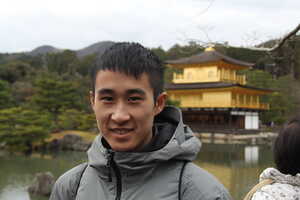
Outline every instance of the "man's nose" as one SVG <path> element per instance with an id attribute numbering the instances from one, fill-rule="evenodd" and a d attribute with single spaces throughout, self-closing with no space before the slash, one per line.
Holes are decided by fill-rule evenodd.
<path id="1" fill-rule="evenodd" d="M 113 112 L 111 116 L 111 119 L 116 123 L 121 124 L 128 121 L 130 119 L 130 115 L 125 106 L 123 105 L 118 105 L 114 111 Z"/>

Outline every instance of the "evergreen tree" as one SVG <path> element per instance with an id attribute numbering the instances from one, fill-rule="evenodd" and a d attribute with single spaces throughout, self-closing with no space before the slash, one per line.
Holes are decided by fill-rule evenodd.
<path id="1" fill-rule="evenodd" d="M 261 102 L 270 103 L 270 110 L 262 113 L 262 119 L 263 123 L 268 123 L 272 121 L 277 124 L 281 124 L 288 120 L 290 116 L 294 115 L 300 107 L 298 102 L 300 101 L 300 90 L 298 86 L 300 82 L 295 80 L 290 76 L 281 77 L 278 79 L 273 79 L 271 74 L 267 72 L 260 70 L 246 70 L 245 73 L 247 77 L 247 84 L 252 86 L 261 88 L 272 89 L 273 93 L 269 95 L 264 96 L 261 98 Z"/>
<path id="2" fill-rule="evenodd" d="M 1 80 L 0 81 L 0 109 L 7 108 L 13 106 L 13 99 L 11 93 L 11 89 L 9 87 L 9 83 L 7 81 Z"/>
<path id="3" fill-rule="evenodd" d="M 23 80 L 30 76 L 33 72 L 33 70 L 31 66 L 27 63 L 19 61 L 14 60 L 4 65 L 0 65 L 0 79 L 8 81 L 9 83 L 13 83 L 17 81 Z"/>
<path id="4" fill-rule="evenodd" d="M 51 113 L 56 117 L 60 112 L 60 110 L 69 108 L 82 109 L 82 100 L 75 83 L 71 81 L 65 81 L 58 78 L 54 78 L 52 74 L 52 76 L 48 76 L 40 77 L 35 83 L 35 92 L 31 99 L 31 102 L 40 109 L 45 110 Z"/>
<path id="5" fill-rule="evenodd" d="M 49 71 L 58 73 L 59 75 L 66 74 L 74 74 L 77 70 L 79 63 L 79 61 L 76 55 L 76 52 L 70 50 L 66 50 L 61 53 L 55 53 L 47 54 L 46 59 L 46 63 Z"/>
<path id="6" fill-rule="evenodd" d="M 58 117 L 58 128 L 62 130 L 83 130 L 87 131 L 89 130 L 93 130 L 97 128 L 97 126 L 94 114 L 88 113 L 83 112 L 85 111 L 81 111 L 74 109 L 66 109 L 68 110 L 63 110 L 59 116 Z"/>
<path id="7" fill-rule="evenodd" d="M 92 55 L 88 55 L 83 58 L 79 61 L 77 72 L 83 76 L 88 76 L 91 72 L 91 71 L 95 64 L 96 60 L 96 55 L 94 54 L 90 54 Z"/>
<path id="8" fill-rule="evenodd" d="M 37 111 L 26 109 L 19 107 L 12 107 L 14 108 L 4 109 L 0 110 L 0 141 L 5 143 L 4 144 L 8 147 L 13 150 L 24 151 L 22 150 L 27 150 L 32 148 L 33 143 L 37 142 L 41 142 L 48 137 L 51 127 L 51 123 L 50 116 L 44 112 L 42 113 Z"/>

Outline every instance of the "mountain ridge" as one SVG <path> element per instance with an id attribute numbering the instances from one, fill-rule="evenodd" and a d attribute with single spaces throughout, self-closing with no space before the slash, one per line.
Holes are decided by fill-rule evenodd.
<path id="1" fill-rule="evenodd" d="M 76 55 L 80 58 L 84 57 L 88 55 L 96 53 L 103 54 L 105 50 L 114 44 L 114 42 L 110 41 L 100 41 L 78 50 L 68 49 L 64 49 L 58 48 L 54 46 L 48 45 L 43 45 L 39 46 L 28 52 L 25 52 L 26 55 L 32 56 L 45 55 L 49 53 L 57 53 L 61 52 L 65 50 L 70 50 L 76 52 Z"/>

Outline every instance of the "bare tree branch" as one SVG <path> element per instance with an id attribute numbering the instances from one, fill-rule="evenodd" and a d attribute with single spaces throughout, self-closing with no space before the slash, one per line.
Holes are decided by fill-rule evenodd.
<path id="1" fill-rule="evenodd" d="M 196 15 L 197 17 L 201 15 L 202 15 L 207 12 L 214 2 L 216 0 L 212 0 L 208 3 L 210 4 L 204 9 Z"/>
<path id="2" fill-rule="evenodd" d="M 264 51 L 270 53 L 271 53 L 277 50 L 282 47 L 287 40 L 295 35 L 296 35 L 296 34 L 300 29 L 300 25 L 299 23 L 297 27 L 296 27 L 282 38 L 280 39 L 278 43 L 271 48 L 259 47 L 246 47 L 247 49 L 259 51 Z"/>
<path id="3" fill-rule="evenodd" d="M 296 34 L 300 29 L 300 24 L 298 24 L 298 25 L 295 29 L 290 32 L 279 41 L 280 42 L 268 51 L 274 51 L 281 47 L 285 42 L 287 40 L 291 37 L 295 35 L 296 35 Z"/>

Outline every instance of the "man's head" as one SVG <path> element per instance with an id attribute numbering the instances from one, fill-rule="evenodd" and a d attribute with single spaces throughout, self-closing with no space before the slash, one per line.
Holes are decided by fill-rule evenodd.
<path id="1" fill-rule="evenodd" d="M 274 143 L 274 150 L 273 148 L 274 159 L 277 169 L 281 172 L 285 174 L 290 174 L 294 176 L 295 175 L 300 172 L 300 159 L 299 161 L 300 150 L 299 145 L 300 147 L 300 118 L 296 117 L 287 124 L 280 132 Z"/>
<path id="2" fill-rule="evenodd" d="M 151 141 L 154 116 L 161 112 L 165 104 L 166 95 L 162 92 L 163 88 L 163 73 L 164 69 L 159 59 L 149 50 L 136 43 L 117 43 L 105 52 L 98 62 L 92 76 L 92 88 L 90 96 L 92 106 L 96 117 L 99 130 L 112 149 L 118 151 L 139 151 L 147 144 Z"/>
<path id="3" fill-rule="evenodd" d="M 164 66 L 160 60 L 153 52 L 137 43 L 117 43 L 112 46 L 107 50 L 106 50 L 102 56 L 97 59 L 96 65 L 91 75 L 92 81 L 92 92 L 95 88 L 95 82 L 98 71 L 109 70 L 109 71 L 120 72 L 133 77 L 137 78 L 144 73 L 148 76 L 150 83 L 154 93 L 154 98 L 156 98 L 159 94 L 163 92 L 164 78 Z"/>

